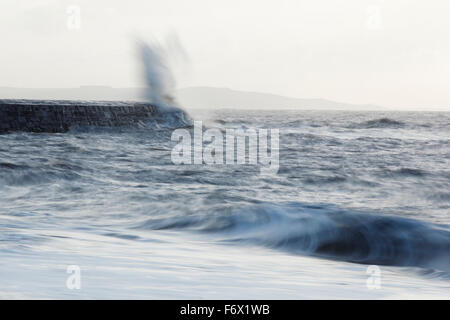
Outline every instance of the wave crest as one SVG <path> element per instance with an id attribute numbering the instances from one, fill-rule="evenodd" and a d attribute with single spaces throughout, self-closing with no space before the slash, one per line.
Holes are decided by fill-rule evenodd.
<path id="1" fill-rule="evenodd" d="M 365 128 L 369 129 L 374 128 L 394 128 L 403 127 L 406 123 L 388 118 L 384 117 L 383 118 L 375 119 L 366 121 L 359 124 L 354 125 L 353 127 L 360 128 Z"/>
<path id="2" fill-rule="evenodd" d="M 450 230 L 446 227 L 411 219 L 384 215 L 366 214 L 337 208 L 329 205 L 307 205 L 300 203 L 292 203 L 285 205 L 277 205 L 268 203 L 239 209 L 227 209 L 214 213 L 173 217 L 169 219 L 150 219 L 137 227 L 144 229 L 186 229 L 209 233 L 218 237 L 224 242 L 239 242 L 256 244 L 297 254 L 304 254 L 365 264 L 423 267 L 446 271 L 450 271 Z"/>

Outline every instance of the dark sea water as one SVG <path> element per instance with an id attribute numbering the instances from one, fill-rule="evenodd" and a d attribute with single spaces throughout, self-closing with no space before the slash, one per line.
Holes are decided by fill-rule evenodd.
<path id="1" fill-rule="evenodd" d="M 279 111 L 211 111 L 190 113 L 193 119 L 202 120 L 205 128 L 258 128 L 279 129 L 279 171 L 272 174 L 261 174 L 258 165 L 175 165 L 171 160 L 171 151 L 176 142 L 170 140 L 173 130 L 180 125 L 192 131 L 188 123 L 175 123 L 168 118 L 129 128 L 79 128 L 63 134 L 15 133 L 0 135 L 0 298 L 270 298 L 335 298 L 450 297 L 450 113 L 410 112 Z M 82 286 L 78 291 L 66 287 L 68 265 L 80 266 Z M 372 289 L 367 286 L 369 264 L 380 268 L 381 288 Z"/>

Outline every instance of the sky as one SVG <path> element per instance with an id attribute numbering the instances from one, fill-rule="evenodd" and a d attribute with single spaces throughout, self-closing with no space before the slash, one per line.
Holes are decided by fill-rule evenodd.
<path id="1" fill-rule="evenodd" d="M 270 0 L 126 0 L 0 0 L 0 86 L 42 88 L 77 87 L 83 85 L 104 85 L 116 87 L 130 87 L 143 86 L 142 67 L 137 55 L 136 40 L 158 41 L 171 47 L 171 59 L 178 87 L 201 86 L 223 87 L 238 90 L 270 93 L 299 98 L 322 98 L 349 103 L 370 104 L 399 108 L 418 107 L 437 107 L 450 110 L 450 1 L 444 0 L 425 1 L 421 0 Z"/>

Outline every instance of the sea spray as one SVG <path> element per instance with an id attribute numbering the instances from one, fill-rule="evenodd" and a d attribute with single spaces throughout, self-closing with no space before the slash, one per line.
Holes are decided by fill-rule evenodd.
<path id="1" fill-rule="evenodd" d="M 155 117 L 156 125 L 162 123 L 171 127 L 181 127 L 190 126 L 192 121 L 188 114 L 183 110 L 174 97 L 174 90 L 176 81 L 169 63 L 168 58 L 170 52 L 176 52 L 178 56 L 185 56 L 181 45 L 177 38 L 171 37 L 167 39 L 167 44 L 164 45 L 156 41 L 149 43 L 142 41 L 138 41 L 139 51 L 143 68 L 143 75 L 147 86 L 144 94 L 144 98 L 157 107 L 161 118 Z M 154 126 L 155 122 L 150 125 Z"/>
<path id="2" fill-rule="evenodd" d="M 176 81 L 172 70 L 170 67 L 168 59 L 170 52 L 183 50 L 178 41 L 176 41 L 172 39 L 166 46 L 156 41 L 149 43 L 140 40 L 138 43 L 140 55 L 143 67 L 143 75 L 147 86 L 144 94 L 146 99 L 157 106 L 163 111 L 172 111 L 180 109 L 180 105 L 177 103 L 173 93 L 175 88 Z M 174 42 L 179 45 L 174 46 Z"/>

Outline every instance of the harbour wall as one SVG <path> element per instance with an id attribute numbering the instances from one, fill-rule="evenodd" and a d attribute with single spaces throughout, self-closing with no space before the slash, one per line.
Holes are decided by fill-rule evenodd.
<path id="1" fill-rule="evenodd" d="M 34 132 L 66 132 L 73 127 L 84 127 L 91 126 L 106 127 L 129 126 L 137 123 L 155 115 L 158 111 L 157 107 L 147 103 L 137 102 L 100 102 L 54 101 L 22 100 L 0 100 L 0 133 L 17 131 Z"/>

